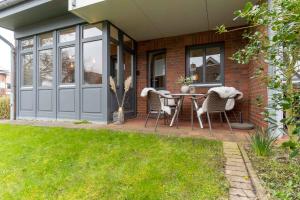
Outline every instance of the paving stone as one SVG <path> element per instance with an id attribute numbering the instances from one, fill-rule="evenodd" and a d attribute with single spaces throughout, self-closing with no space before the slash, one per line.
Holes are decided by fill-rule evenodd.
<path id="1" fill-rule="evenodd" d="M 243 189 L 244 193 L 248 196 L 247 197 L 253 198 L 256 197 L 256 196 L 253 190 Z"/>
<path id="2" fill-rule="evenodd" d="M 231 175 L 243 177 L 247 177 L 248 175 L 248 173 L 246 172 L 231 170 L 225 170 L 225 174 L 227 175 Z"/>
<path id="3" fill-rule="evenodd" d="M 241 162 L 238 162 L 226 161 L 226 166 L 230 166 L 241 167 L 245 167 L 245 164 Z"/>
<path id="4" fill-rule="evenodd" d="M 233 162 L 244 163 L 244 160 L 242 158 L 236 159 L 238 158 L 227 158 L 228 163 L 229 162 Z"/>
<path id="5" fill-rule="evenodd" d="M 228 159 L 232 158 L 233 159 L 242 159 L 242 156 L 240 155 L 226 155 L 227 160 Z"/>
<path id="6" fill-rule="evenodd" d="M 226 176 L 229 180 L 230 181 L 235 182 L 250 183 L 251 183 L 250 178 L 247 176 L 243 177 L 231 175 L 226 175 Z"/>
<path id="7" fill-rule="evenodd" d="M 236 182 L 232 182 L 234 181 L 230 182 L 230 187 L 235 188 L 245 189 L 252 190 L 253 188 L 251 184 L 250 183 Z"/>
<path id="8" fill-rule="evenodd" d="M 237 195 L 230 195 L 229 199 L 232 200 L 255 200 L 255 198 L 241 197 Z"/>
<path id="9" fill-rule="evenodd" d="M 246 167 L 244 166 L 238 166 L 226 165 L 225 168 L 225 170 L 239 171 L 243 172 L 247 172 Z"/>

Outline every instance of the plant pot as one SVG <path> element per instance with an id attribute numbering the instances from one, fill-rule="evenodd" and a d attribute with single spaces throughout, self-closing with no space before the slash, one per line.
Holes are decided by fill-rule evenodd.
<path id="1" fill-rule="evenodd" d="M 187 85 L 182 85 L 181 88 L 181 92 L 184 93 L 188 93 L 189 91 L 189 86 Z"/>
<path id="2" fill-rule="evenodd" d="M 189 89 L 189 91 L 191 94 L 195 94 L 196 92 L 196 88 L 193 86 L 192 85 Z"/>
<path id="3" fill-rule="evenodd" d="M 124 124 L 124 111 L 122 107 L 119 107 L 117 114 L 116 124 Z"/>

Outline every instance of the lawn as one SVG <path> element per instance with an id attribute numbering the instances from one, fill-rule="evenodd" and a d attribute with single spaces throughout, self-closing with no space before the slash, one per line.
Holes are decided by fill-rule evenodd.
<path id="1" fill-rule="evenodd" d="M 223 172 L 224 160 L 221 142 L 209 140 L 161 136 L 146 134 L 129 133 L 104 130 L 92 130 L 39 127 L 8 125 L 0 125 L 0 199 L 111 199 L 185 199 L 219 199 L 228 195 L 228 185 Z"/>

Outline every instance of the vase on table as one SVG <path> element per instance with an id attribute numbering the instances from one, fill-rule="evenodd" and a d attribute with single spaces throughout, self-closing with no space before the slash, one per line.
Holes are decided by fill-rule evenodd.
<path id="1" fill-rule="evenodd" d="M 185 94 L 189 92 L 189 86 L 187 85 L 182 85 L 181 88 L 181 92 Z"/>

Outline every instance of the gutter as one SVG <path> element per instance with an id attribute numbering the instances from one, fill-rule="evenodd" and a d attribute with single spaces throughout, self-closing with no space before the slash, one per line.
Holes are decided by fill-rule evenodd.
<path id="1" fill-rule="evenodd" d="M 12 91 L 10 97 L 10 120 L 15 120 L 16 118 L 16 78 L 15 74 L 16 58 L 16 50 L 14 45 L 5 38 L 4 37 L 0 35 L 0 40 L 1 40 L 8 45 L 11 49 L 11 85 Z"/>

